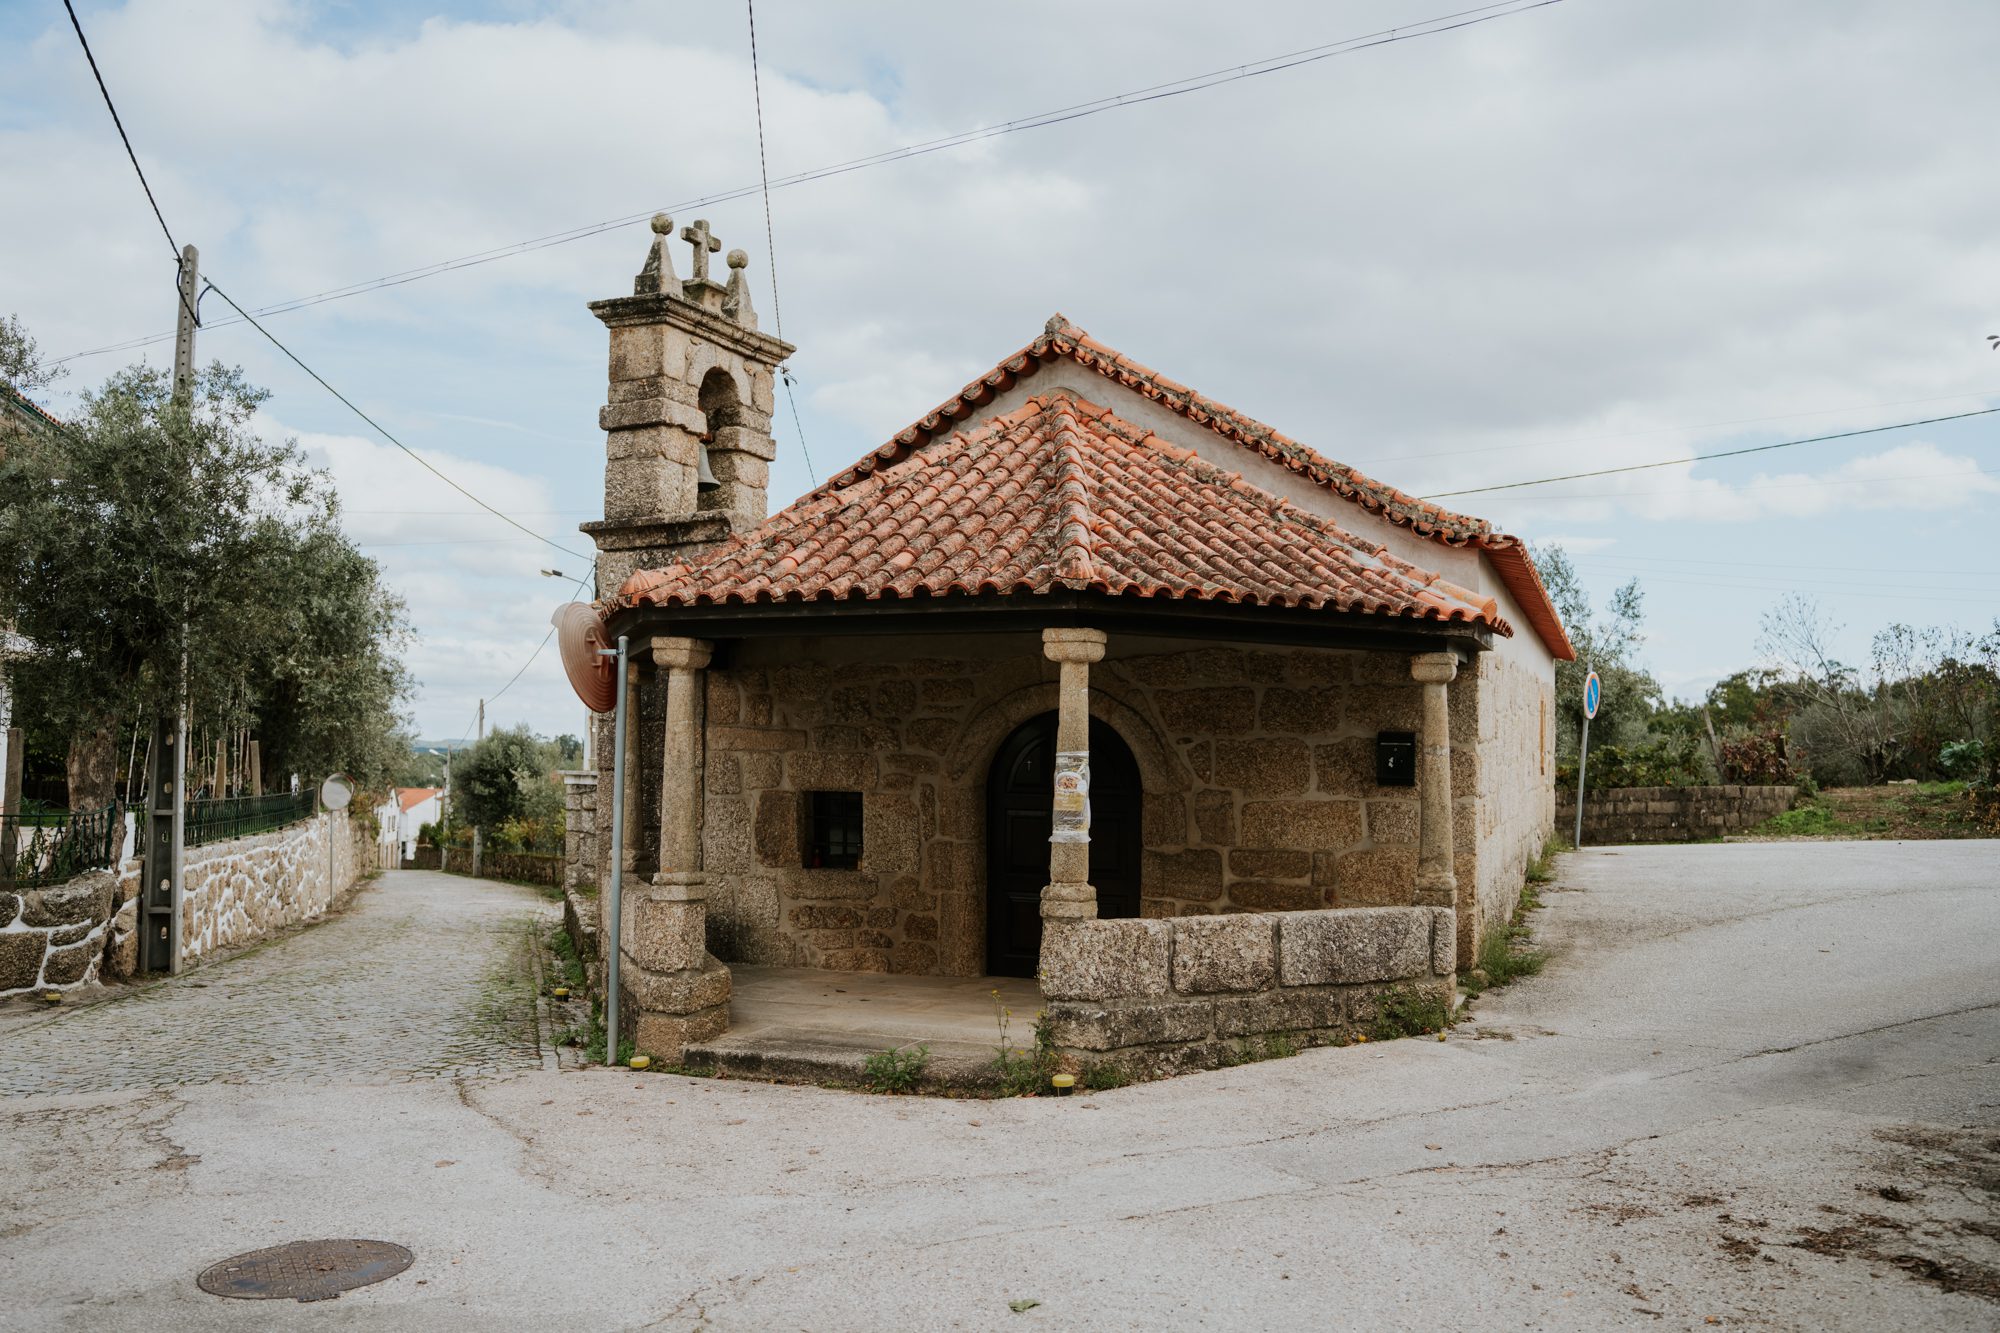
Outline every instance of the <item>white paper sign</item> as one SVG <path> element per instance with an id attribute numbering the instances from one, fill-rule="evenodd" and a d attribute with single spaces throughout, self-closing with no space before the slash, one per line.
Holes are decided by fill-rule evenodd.
<path id="1" fill-rule="evenodd" d="M 1088 751 L 1077 752 L 1060 752 L 1056 755 L 1054 781 L 1052 842 L 1089 842 L 1090 819 Z"/>

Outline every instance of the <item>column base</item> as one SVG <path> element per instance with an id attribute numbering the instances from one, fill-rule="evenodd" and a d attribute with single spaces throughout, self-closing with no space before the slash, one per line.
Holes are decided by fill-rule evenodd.
<path id="1" fill-rule="evenodd" d="M 1086 882 L 1052 882 L 1043 888 L 1040 903 L 1040 915 L 1046 921 L 1094 920 L 1097 916 L 1096 892 L 1094 886 Z"/>
<path id="2" fill-rule="evenodd" d="M 667 974 L 702 969 L 708 958 L 706 947 L 706 877 L 698 873 L 666 873 L 654 877 L 651 883 L 628 887 L 622 896 L 621 951 L 639 968 L 652 973 Z"/>
<path id="3" fill-rule="evenodd" d="M 728 1027 L 732 977 L 727 966 L 706 955 L 700 968 L 658 974 L 639 967 L 627 953 L 621 977 L 620 1031 L 629 1035 L 635 1050 L 668 1064 L 682 1063 L 687 1046 L 717 1037 Z"/>
<path id="4" fill-rule="evenodd" d="M 1416 904 L 1421 906 L 1444 907 L 1457 907 L 1457 884 L 1455 875 L 1451 870 L 1429 871 L 1420 868 L 1415 881 Z"/>

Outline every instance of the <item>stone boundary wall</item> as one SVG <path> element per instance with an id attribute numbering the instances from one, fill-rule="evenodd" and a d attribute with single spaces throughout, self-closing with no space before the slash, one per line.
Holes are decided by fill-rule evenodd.
<path id="1" fill-rule="evenodd" d="M 191 967 L 220 950 L 240 948 L 295 923 L 316 917 L 338 904 L 377 863 L 377 844 L 343 812 L 317 817 L 278 831 L 191 848 L 183 866 L 182 967 Z M 61 885 L 22 893 L 0 893 L 0 998 L 43 990 L 70 990 L 103 980 L 131 978 L 138 970 L 137 901 L 142 864 L 136 854 L 133 824 L 128 820 L 124 851 L 117 870 L 93 871 Z M 327 837 L 330 823 L 334 839 L 332 874 L 328 874 Z"/>
<path id="2" fill-rule="evenodd" d="M 1720 785 L 1687 788 L 1659 787 L 1609 789 L 1585 793 L 1583 835 L 1585 846 L 1683 842 L 1744 832 L 1791 808 L 1797 797 L 1797 787 Z M 1557 793 L 1557 826 L 1574 829 L 1576 795 L 1573 789 Z"/>
<path id="3" fill-rule="evenodd" d="M 1343 1042 L 1372 1022 L 1383 994 L 1399 988 L 1434 994 L 1448 1006 L 1455 995 L 1456 922 L 1453 908 L 1384 907 L 1048 923 L 1043 943 L 1041 987 L 1055 1046 L 1085 1065 L 1109 1063 L 1140 1077 L 1226 1064 L 1248 1040 L 1279 1034 L 1317 1044 Z"/>

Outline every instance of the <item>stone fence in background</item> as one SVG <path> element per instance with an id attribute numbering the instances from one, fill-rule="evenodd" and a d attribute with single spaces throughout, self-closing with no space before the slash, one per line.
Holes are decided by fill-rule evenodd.
<path id="1" fill-rule="evenodd" d="M 1797 798 L 1796 786 L 1718 786 L 1619 788 L 1585 792 L 1583 836 L 1585 846 L 1697 841 L 1745 832 L 1790 809 Z M 1557 792 L 1557 829 L 1574 829 L 1576 793 L 1571 790 Z"/>
<path id="2" fill-rule="evenodd" d="M 1113 1064 L 1133 1076 L 1150 1076 L 1231 1063 L 1247 1044 L 1276 1034 L 1311 1044 L 1344 1043 L 1373 1022 L 1384 996 L 1396 989 L 1432 997 L 1447 1011 L 1455 998 L 1455 913 L 1451 908 L 1385 907 L 1116 920 L 1050 921 L 1045 924 L 1041 986 L 1054 1045 L 1085 1064 Z"/>
<path id="3" fill-rule="evenodd" d="M 316 817 L 277 831 L 190 848 L 183 863 L 182 968 L 192 967 L 216 953 L 252 944 L 286 927 L 319 916 L 342 901 L 361 877 L 377 869 L 377 844 L 343 812 Z M 137 970 L 136 899 L 142 870 L 130 824 L 118 869 L 90 872 L 64 884 L 20 893 L 0 893 L 0 998 L 25 992 L 72 989 L 105 980 L 130 978 Z"/>

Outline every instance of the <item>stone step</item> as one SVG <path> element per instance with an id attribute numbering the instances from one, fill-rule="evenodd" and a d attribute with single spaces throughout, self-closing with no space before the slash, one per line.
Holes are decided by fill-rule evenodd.
<path id="1" fill-rule="evenodd" d="M 746 1034 L 726 1033 L 710 1041 L 686 1047 L 682 1063 L 689 1068 L 710 1068 L 727 1077 L 786 1083 L 865 1087 L 868 1079 L 864 1064 L 869 1056 L 889 1047 L 886 1041 L 871 1042 L 854 1033 L 794 1031 L 780 1033 Z M 994 1048 L 967 1043 L 946 1041 L 927 1044 L 930 1056 L 918 1087 L 925 1092 L 983 1092 L 998 1087 Z M 905 1051 L 916 1042 L 896 1047 Z"/>

